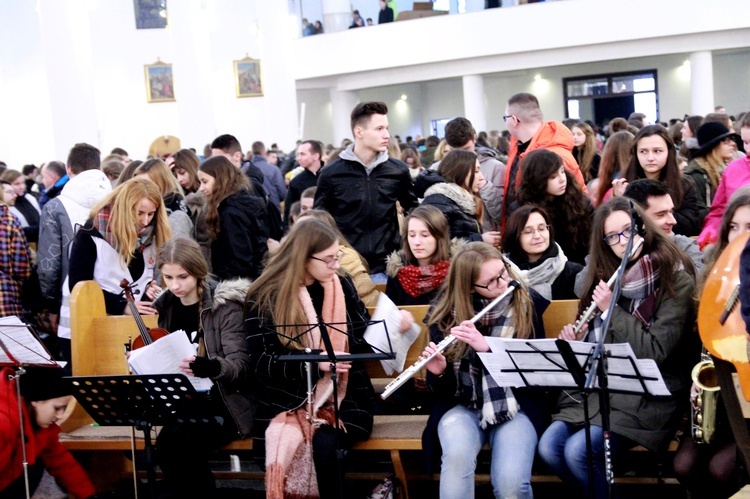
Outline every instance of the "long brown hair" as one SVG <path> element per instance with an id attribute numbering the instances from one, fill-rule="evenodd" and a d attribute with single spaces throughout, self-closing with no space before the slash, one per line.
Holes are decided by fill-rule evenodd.
<path id="1" fill-rule="evenodd" d="M 174 153 L 173 153 L 171 157 L 174 161 L 171 166 L 171 170 L 175 176 L 180 171 L 187 173 L 191 180 L 190 186 L 184 190 L 186 194 L 188 194 L 199 191 L 200 183 L 197 174 L 198 168 L 200 164 L 200 160 L 194 152 L 188 149 L 182 149 Z"/>
<path id="2" fill-rule="evenodd" d="M 607 281 L 615 272 L 620 264 L 620 260 L 604 240 L 605 235 L 604 224 L 607 218 L 614 212 L 622 211 L 629 215 L 631 208 L 639 216 L 644 225 L 643 244 L 640 255 L 652 254 L 656 256 L 660 270 L 659 288 L 665 290 L 671 296 L 676 295 L 673 286 L 675 274 L 678 272 L 679 264 L 695 279 L 695 269 L 693 263 L 665 234 L 650 221 L 638 204 L 622 196 L 613 198 L 596 209 L 592 226 L 588 266 L 589 270 L 584 279 L 584 298 L 579 301 L 579 312 L 583 312 L 591 304 L 594 289 L 601 280 Z"/>
<path id="3" fill-rule="evenodd" d="M 669 190 L 675 206 L 675 211 L 681 208 L 683 200 L 683 179 L 681 171 L 677 162 L 677 154 L 675 146 L 666 128 L 660 125 L 649 125 L 643 127 L 634 138 L 631 149 L 631 153 L 630 164 L 624 176 L 628 182 L 647 177 L 639 161 L 637 152 L 638 148 L 638 144 L 641 139 L 653 136 L 657 136 L 662 138 L 668 151 L 666 163 L 660 171 L 658 180 L 664 183 Z"/>
<path id="4" fill-rule="evenodd" d="M 413 265 L 418 265 L 418 260 L 413 254 L 409 245 L 408 238 L 408 226 L 410 220 L 415 219 L 422 221 L 425 225 L 430 233 L 436 240 L 436 248 L 434 253 L 430 259 L 430 263 L 432 264 L 442 260 L 450 260 L 450 236 L 448 223 L 446 218 L 442 211 L 436 207 L 431 205 L 420 205 L 411 211 L 404 221 L 402 233 L 402 251 L 408 262 Z"/>
<path id="5" fill-rule="evenodd" d="M 214 181 L 212 191 L 208 198 L 206 214 L 206 223 L 210 234 L 213 240 L 217 237 L 220 231 L 220 221 L 218 209 L 220 204 L 227 198 L 244 189 L 253 190 L 247 177 L 224 156 L 215 156 L 208 159 L 200 165 L 199 170 L 204 173 L 213 177 Z"/>
<path id="6" fill-rule="evenodd" d="M 475 198 L 476 206 L 474 217 L 481 223 L 483 212 L 483 204 L 480 197 L 471 191 L 475 178 L 475 172 L 477 157 L 475 153 L 461 149 L 453 149 L 446 154 L 440 162 L 438 169 L 438 173 L 446 182 L 455 184 L 464 189 Z"/>
<path id="7" fill-rule="evenodd" d="M 307 217 L 296 222 L 276 254 L 271 257 L 262 273 L 253 283 L 248 291 L 248 299 L 251 309 L 256 311 L 261 318 L 276 325 L 280 341 L 285 347 L 296 350 L 303 349 L 308 345 L 293 340 L 308 328 L 288 326 L 294 324 L 304 324 L 308 322 L 299 299 L 299 288 L 303 286 L 306 275 L 306 265 L 311 256 L 330 247 L 338 241 L 337 235 L 326 223 L 313 217 Z M 280 325 L 286 325 L 281 329 Z"/>
<path id="8" fill-rule="evenodd" d="M 572 125 L 572 128 L 579 128 L 584 134 L 586 138 L 584 144 L 577 148 L 577 153 L 576 158 L 585 181 L 588 182 L 593 179 L 591 172 L 592 165 L 594 158 L 598 153 L 596 138 L 593 129 L 586 123 L 582 122 L 578 122 Z"/>
<path id="9" fill-rule="evenodd" d="M 450 334 L 450 329 L 465 320 L 470 320 L 476 313 L 473 302 L 474 284 L 479 276 L 483 263 L 492 260 L 502 260 L 510 276 L 520 284 L 511 301 L 513 313 L 512 320 L 516 338 L 529 338 L 533 333 L 533 323 L 534 307 L 527 287 L 503 258 L 498 250 L 483 242 L 471 242 L 462 247 L 453 257 L 447 276 L 439 292 L 427 323 L 428 326 L 438 326 L 445 335 Z M 466 343 L 459 341 L 446 351 L 446 356 L 451 362 L 463 358 L 468 352 L 470 347 Z"/>
<path id="10" fill-rule="evenodd" d="M 115 238 L 115 249 L 118 253 L 122 262 L 127 266 L 132 260 L 138 241 L 137 219 L 138 205 L 142 199 L 149 199 L 156 207 L 156 212 L 152 221 L 153 229 L 153 244 L 157 251 L 171 238 L 171 231 L 161 194 L 156 186 L 152 181 L 142 178 L 133 178 L 117 187 L 94 206 L 90 213 L 90 218 L 95 218 L 102 209 L 109 206 L 110 212 L 108 228 Z"/>
<path id="11" fill-rule="evenodd" d="M 197 279 L 197 288 L 199 299 L 199 308 L 202 308 L 202 299 L 204 292 L 204 286 L 209 275 L 207 263 L 198 243 L 192 239 L 184 236 L 176 236 L 164 244 L 156 261 L 156 268 L 160 269 L 167 264 L 173 264 L 180 265 L 188 274 Z"/>
<path id="12" fill-rule="evenodd" d="M 604 197 L 617 173 L 623 177 L 630 163 L 631 151 L 634 135 L 628 131 L 624 130 L 612 134 L 606 142 L 604 147 L 598 176 L 599 180 L 599 184 L 596 201 L 597 206 L 603 203 Z"/>

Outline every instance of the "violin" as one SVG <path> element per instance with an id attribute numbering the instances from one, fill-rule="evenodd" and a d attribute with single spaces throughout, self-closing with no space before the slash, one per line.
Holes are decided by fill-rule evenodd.
<path id="1" fill-rule="evenodd" d="M 748 336 L 745 323 L 740 312 L 739 290 L 740 282 L 739 277 L 740 257 L 747 243 L 750 234 L 743 234 L 730 243 L 716 261 L 708 276 L 701 296 L 698 313 L 698 327 L 701 339 L 705 347 L 713 356 L 732 363 L 736 368 L 744 398 L 750 402 L 750 361 L 748 357 Z"/>
<path id="2" fill-rule="evenodd" d="M 136 306 L 130 283 L 125 278 L 119 283 L 124 292 L 128 305 L 137 325 L 140 335 L 133 340 L 132 349 L 137 349 L 150 344 L 159 339 L 168 335 L 170 332 L 162 328 L 148 328 L 140 315 Z"/>

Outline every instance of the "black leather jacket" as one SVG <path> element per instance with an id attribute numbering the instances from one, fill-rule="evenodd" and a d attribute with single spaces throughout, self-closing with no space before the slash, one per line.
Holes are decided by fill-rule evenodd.
<path id="1" fill-rule="evenodd" d="M 417 205 L 408 168 L 403 162 L 390 158 L 376 165 L 368 176 L 363 164 L 357 161 L 341 158 L 322 169 L 319 175 L 314 205 L 315 209 L 324 209 L 334 217 L 339 228 L 348 241 L 368 263 L 371 273 L 385 272 L 385 260 L 388 254 L 400 248 L 400 238 L 396 202 L 398 200 L 406 213 Z"/>

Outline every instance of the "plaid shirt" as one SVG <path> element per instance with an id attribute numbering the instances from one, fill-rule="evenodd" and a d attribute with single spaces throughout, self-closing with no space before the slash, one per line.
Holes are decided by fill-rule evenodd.
<path id="1" fill-rule="evenodd" d="M 20 223 L 5 204 L 0 204 L 0 317 L 12 315 L 23 316 L 23 309 L 21 303 L 21 285 L 23 281 L 29 278 L 31 274 L 30 251 Z"/>

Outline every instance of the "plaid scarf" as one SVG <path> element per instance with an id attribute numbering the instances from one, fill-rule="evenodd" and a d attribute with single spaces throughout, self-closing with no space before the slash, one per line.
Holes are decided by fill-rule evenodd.
<path id="1" fill-rule="evenodd" d="M 660 275 L 658 260 L 654 254 L 648 254 L 643 256 L 629 269 L 624 273 L 621 295 L 629 300 L 629 304 L 626 308 L 627 312 L 635 316 L 643 325 L 647 332 L 651 327 L 656 306 Z M 594 336 L 589 335 L 591 342 L 601 336 L 602 319 L 599 315 L 594 322 Z"/>
<path id="2" fill-rule="evenodd" d="M 450 260 L 441 260 L 434 264 L 425 266 L 405 265 L 398 272 L 397 277 L 405 292 L 410 296 L 415 298 L 435 290 L 444 282 L 450 264 Z"/>
<path id="3" fill-rule="evenodd" d="M 481 428 L 485 429 L 490 425 L 500 424 L 513 418 L 520 408 L 511 389 L 497 385 L 482 363 L 476 351 L 470 348 L 466 355 L 452 364 L 457 380 L 457 388 L 456 395 L 461 403 L 471 408 L 481 408 L 482 413 L 480 423 Z M 512 338 L 515 333 L 512 323 L 511 295 L 491 310 L 476 323 L 477 328 L 484 334 L 494 337 Z M 475 298 L 475 310 L 481 310 L 493 300 L 482 298 Z"/>
<path id="4" fill-rule="evenodd" d="M 111 246 L 119 251 L 119 244 L 114 234 L 109 227 L 109 223 L 111 216 L 111 206 L 107 205 L 100 210 L 93 219 L 93 226 Z M 153 223 L 138 232 L 139 239 L 139 243 L 136 251 L 142 253 L 145 248 L 151 244 L 153 233 Z"/>

